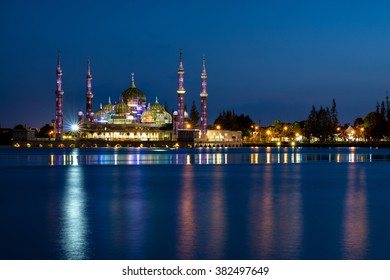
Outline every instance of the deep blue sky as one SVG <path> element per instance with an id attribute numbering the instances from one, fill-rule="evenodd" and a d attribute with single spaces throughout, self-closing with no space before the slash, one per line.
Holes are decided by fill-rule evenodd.
<path id="1" fill-rule="evenodd" d="M 57 49 L 61 50 L 63 77 L 65 119 L 76 118 L 77 112 L 85 109 L 85 81 L 87 57 L 91 57 L 94 100 L 94 110 L 110 96 L 114 102 L 130 84 L 130 73 L 134 71 L 136 76 L 136 86 L 146 94 L 147 102 L 154 102 L 156 95 L 161 103 L 167 102 L 170 108 L 177 108 L 177 73 L 179 49 L 183 48 L 186 93 L 185 102 L 189 108 L 194 99 L 200 111 L 199 95 L 201 88 L 200 77 L 202 53 L 207 57 L 209 104 L 209 123 L 213 122 L 221 110 L 234 109 L 236 113 L 248 114 L 255 121 L 267 126 L 277 119 L 287 122 L 306 119 L 312 105 L 330 106 L 332 98 L 336 99 L 341 123 L 351 122 L 375 109 L 376 102 L 384 99 L 390 86 L 390 3 L 386 1 L 289 1 L 244 1 L 100 1 L 34 1 L 0 1 L 0 126 L 11 127 L 19 123 L 40 127 L 55 117 L 55 101 Z"/>

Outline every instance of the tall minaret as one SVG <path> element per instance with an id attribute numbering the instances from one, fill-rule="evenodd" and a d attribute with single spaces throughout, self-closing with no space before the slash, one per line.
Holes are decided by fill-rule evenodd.
<path id="1" fill-rule="evenodd" d="M 201 76 L 202 86 L 202 90 L 200 94 L 201 98 L 201 135 L 207 135 L 207 95 L 208 97 L 207 88 L 207 76 L 205 62 L 205 57 L 203 54 L 203 64 Z"/>
<path id="2" fill-rule="evenodd" d="M 88 66 L 86 80 L 87 84 L 86 93 L 86 117 L 87 121 L 92 121 L 92 117 L 91 115 L 93 114 L 92 107 L 92 100 L 93 96 L 92 91 L 92 77 L 90 67 L 90 59 L 88 56 Z"/>
<path id="3" fill-rule="evenodd" d="M 62 72 L 60 64 L 60 53 L 58 50 L 58 62 L 56 74 L 57 80 L 57 88 L 55 93 L 56 95 L 56 140 L 62 140 L 63 126 L 63 95 L 64 93 L 62 89 Z"/>
<path id="4" fill-rule="evenodd" d="M 184 71 L 182 59 L 182 49 L 180 49 L 180 59 L 178 71 L 178 88 L 177 92 L 178 96 L 178 129 L 183 129 L 184 127 L 184 95 L 186 91 L 185 92 L 184 83 Z"/>

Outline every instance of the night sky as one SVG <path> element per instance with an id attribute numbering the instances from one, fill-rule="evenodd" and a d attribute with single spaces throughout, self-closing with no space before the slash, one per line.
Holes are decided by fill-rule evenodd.
<path id="1" fill-rule="evenodd" d="M 80 110 L 85 111 L 85 100 L 87 60 L 90 55 L 93 80 L 93 108 L 96 112 L 100 103 L 106 104 L 108 100 L 119 101 L 120 94 L 131 85 L 131 72 L 135 72 L 135 84 L 147 96 L 147 102 L 154 103 L 156 96 L 163 105 L 166 101 L 170 109 L 177 109 L 177 72 L 180 48 L 183 48 L 186 96 L 188 111 L 194 99 L 200 112 L 201 71 L 202 55 L 206 55 L 208 82 L 209 123 L 213 122 L 221 110 L 232 110 L 249 115 L 254 121 L 264 126 L 271 124 L 276 119 L 286 122 L 306 120 L 312 105 L 331 106 L 332 97 L 336 99 L 340 123 L 353 122 L 356 117 L 363 117 L 369 112 L 375 110 L 376 102 L 384 99 L 390 87 L 390 3 L 386 1 L 290 1 L 261 1 L 168 1 L 83 1 L 10 1 L 0 1 L 0 28 L 1 32 L 0 55 L 0 127 L 13 127 L 18 124 L 41 127 L 55 118 L 55 102 L 57 51 L 61 50 L 61 62 L 63 73 L 64 107 L 64 122 L 75 119 Z"/>

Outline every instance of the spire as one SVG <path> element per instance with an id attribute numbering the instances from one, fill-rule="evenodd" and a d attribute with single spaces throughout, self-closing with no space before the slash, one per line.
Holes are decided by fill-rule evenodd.
<path id="1" fill-rule="evenodd" d="M 109 96 L 109 100 L 108 103 L 111 104 L 111 100 Z"/>
<path id="2" fill-rule="evenodd" d="M 182 55 L 182 48 L 180 48 L 180 55 L 179 68 L 183 68 Z"/>
<path id="3" fill-rule="evenodd" d="M 202 89 L 201 96 L 207 96 L 207 75 L 206 70 L 205 55 L 203 55 L 203 61 L 201 77 L 202 83 Z"/>
<path id="4" fill-rule="evenodd" d="M 57 73 L 59 72 L 63 72 L 61 71 L 60 58 L 60 50 L 58 50 L 58 58 L 57 69 Z"/>
<path id="5" fill-rule="evenodd" d="M 58 51 L 58 56 L 57 69 L 56 73 L 57 79 L 57 92 L 61 92 L 62 90 L 62 73 L 60 61 L 60 51 Z"/>
<path id="6" fill-rule="evenodd" d="M 180 49 L 180 56 L 178 72 L 178 87 L 177 91 L 178 97 L 178 115 L 177 122 L 175 125 L 174 133 L 177 134 L 178 129 L 184 129 L 184 121 L 185 123 L 184 114 L 184 95 L 186 91 L 185 92 L 184 83 L 184 70 L 182 58 L 182 49 Z"/>
<path id="7" fill-rule="evenodd" d="M 182 93 L 183 94 L 185 93 L 184 84 L 184 70 L 182 56 L 182 49 L 180 49 L 180 56 L 178 72 L 178 93 Z"/>
<path id="8" fill-rule="evenodd" d="M 205 55 L 203 55 L 203 59 L 201 77 L 201 84 L 202 90 L 200 94 L 201 98 L 201 133 L 203 138 L 207 139 L 207 95 L 208 97 L 207 88 L 207 75 L 206 70 Z"/>
<path id="9" fill-rule="evenodd" d="M 91 89 L 92 87 L 91 82 L 92 78 L 90 64 L 90 57 L 88 57 L 87 76 L 86 74 L 87 86 L 87 94 L 92 94 Z"/>
<path id="10" fill-rule="evenodd" d="M 62 139 L 63 127 L 63 96 L 64 92 L 62 89 L 62 73 L 60 61 L 60 51 L 58 51 L 57 71 L 56 72 L 56 92 L 55 90 L 56 97 L 56 137 L 57 141 Z"/>
<path id="11" fill-rule="evenodd" d="M 93 96 L 92 91 L 92 78 L 90 64 L 90 57 L 88 57 L 87 71 L 86 80 L 87 85 L 86 90 L 86 118 L 88 121 L 92 121 L 93 112 L 92 109 L 92 100 Z"/>
<path id="12" fill-rule="evenodd" d="M 205 54 L 203 54 L 203 62 L 202 73 L 206 73 L 205 60 Z"/>
<path id="13" fill-rule="evenodd" d="M 131 88 L 136 88 L 134 80 L 134 72 L 131 73 L 132 79 Z"/>
<path id="14" fill-rule="evenodd" d="M 158 97 L 156 95 L 156 99 L 155 103 L 158 103 Z"/>
<path id="15" fill-rule="evenodd" d="M 90 76 L 91 76 L 90 63 L 90 58 L 88 55 L 88 66 L 87 73 L 87 77 Z"/>

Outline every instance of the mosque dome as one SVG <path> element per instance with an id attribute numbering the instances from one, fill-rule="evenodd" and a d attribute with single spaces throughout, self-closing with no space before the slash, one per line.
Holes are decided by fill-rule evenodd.
<path id="1" fill-rule="evenodd" d="M 146 103 L 146 97 L 142 91 L 137 88 L 136 87 L 134 81 L 134 73 L 132 73 L 132 82 L 131 86 L 122 93 L 121 96 L 126 104 L 134 104 L 145 105 Z"/>
<path id="2" fill-rule="evenodd" d="M 122 101 L 120 102 L 116 105 L 115 110 L 116 114 L 126 114 L 128 112 L 128 108 L 127 104 Z"/>
<path id="3" fill-rule="evenodd" d="M 94 114 L 94 118 L 100 121 L 101 120 L 105 119 L 106 115 L 104 111 L 101 109 Z"/>
<path id="4" fill-rule="evenodd" d="M 161 125 L 163 124 L 167 124 L 172 122 L 172 117 L 169 113 L 165 111 L 164 107 L 160 104 L 159 105 L 158 101 L 156 97 L 156 102 L 150 106 L 148 108 L 141 116 L 141 122 L 146 123 L 153 123 Z"/>
<path id="5" fill-rule="evenodd" d="M 114 107 L 112 103 L 111 102 L 111 101 L 109 97 L 109 102 L 102 107 L 102 110 L 107 113 L 110 113 L 114 111 Z"/>
<path id="6" fill-rule="evenodd" d="M 160 104 L 159 103 L 156 97 L 156 102 L 150 106 L 150 110 L 154 111 L 158 113 L 161 113 L 165 111 L 164 107 Z"/>

